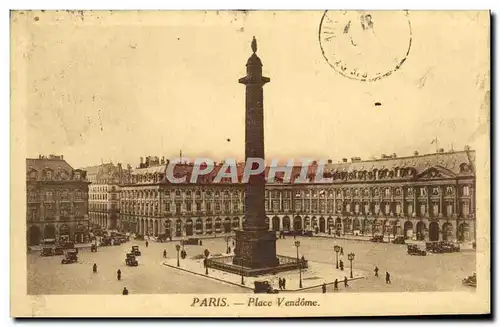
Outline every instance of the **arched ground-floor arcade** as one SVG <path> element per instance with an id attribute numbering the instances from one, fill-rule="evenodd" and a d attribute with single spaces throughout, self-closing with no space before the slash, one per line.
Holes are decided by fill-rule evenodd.
<path id="1" fill-rule="evenodd" d="M 88 220 L 78 220 L 80 221 L 64 222 L 43 222 L 30 224 L 27 231 L 27 244 L 30 246 L 39 245 L 44 240 L 54 240 L 58 242 L 63 242 L 86 243 L 90 241 L 88 225 Z"/>

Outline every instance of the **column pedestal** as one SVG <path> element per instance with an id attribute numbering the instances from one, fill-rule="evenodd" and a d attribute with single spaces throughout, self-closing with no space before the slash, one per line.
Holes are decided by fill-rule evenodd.
<path id="1" fill-rule="evenodd" d="M 276 233 L 273 231 L 254 231 L 236 230 L 236 240 L 235 255 L 233 259 L 233 264 L 235 265 L 242 266 L 253 269 L 272 267 L 279 266 L 279 261 L 276 255 Z"/>

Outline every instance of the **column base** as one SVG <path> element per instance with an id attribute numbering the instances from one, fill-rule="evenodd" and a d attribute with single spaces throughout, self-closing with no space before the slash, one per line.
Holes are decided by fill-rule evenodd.
<path id="1" fill-rule="evenodd" d="M 233 264 L 253 269 L 272 267 L 275 267 L 279 265 L 279 261 L 276 255 L 276 234 L 272 231 L 252 231 L 236 230 L 236 240 L 235 255 L 233 259 Z"/>

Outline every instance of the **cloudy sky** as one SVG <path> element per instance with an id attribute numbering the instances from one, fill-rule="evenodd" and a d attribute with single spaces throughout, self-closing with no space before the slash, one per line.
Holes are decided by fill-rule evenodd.
<path id="1" fill-rule="evenodd" d="M 149 155 L 172 157 L 178 156 L 180 148 L 187 157 L 207 156 L 217 160 L 230 156 L 244 158 L 244 87 L 236 81 L 245 74 L 245 63 L 251 53 L 250 42 L 254 35 L 258 41 L 258 54 L 262 60 L 264 75 L 272 79 L 264 88 L 265 136 L 266 158 L 286 159 L 292 157 L 330 158 L 335 161 L 356 156 L 366 159 L 385 153 L 396 153 L 400 156 L 409 155 L 416 149 L 425 154 L 436 150 L 430 143 L 437 135 L 440 147 L 462 149 L 467 143 L 473 147 L 478 138 L 487 131 L 489 55 L 488 15 L 471 12 L 409 12 L 412 29 L 412 46 L 406 62 L 394 74 L 375 82 L 363 82 L 346 78 L 330 67 L 321 53 L 318 32 L 323 12 L 96 12 L 92 13 L 38 12 L 25 13 L 17 22 L 25 24 L 24 33 L 17 36 L 25 42 L 27 93 L 26 112 L 27 158 L 49 153 L 63 154 L 69 163 L 76 167 L 98 164 L 103 160 L 137 165 L 139 157 Z"/>

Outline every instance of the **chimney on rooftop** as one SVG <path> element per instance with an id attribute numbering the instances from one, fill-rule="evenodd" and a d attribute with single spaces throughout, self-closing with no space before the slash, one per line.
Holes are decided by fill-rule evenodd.
<path id="1" fill-rule="evenodd" d="M 419 153 L 416 149 L 413 154 L 415 155 L 413 156 L 418 156 L 419 154 Z"/>
<path id="2" fill-rule="evenodd" d="M 140 163 L 142 166 L 143 162 L 143 157 L 140 157 Z"/>
<path id="3" fill-rule="evenodd" d="M 328 159 L 328 164 L 332 164 L 333 160 L 332 162 L 332 159 Z"/>
<path id="4" fill-rule="evenodd" d="M 469 151 L 470 149 L 471 148 L 467 145 L 465 145 L 464 149 L 465 151 Z"/>
<path id="5" fill-rule="evenodd" d="M 342 161 L 342 162 L 347 163 L 348 162 L 347 158 L 343 158 Z"/>
<path id="6" fill-rule="evenodd" d="M 436 151 L 439 153 L 444 153 L 444 149 L 442 148 L 440 148 Z"/>

